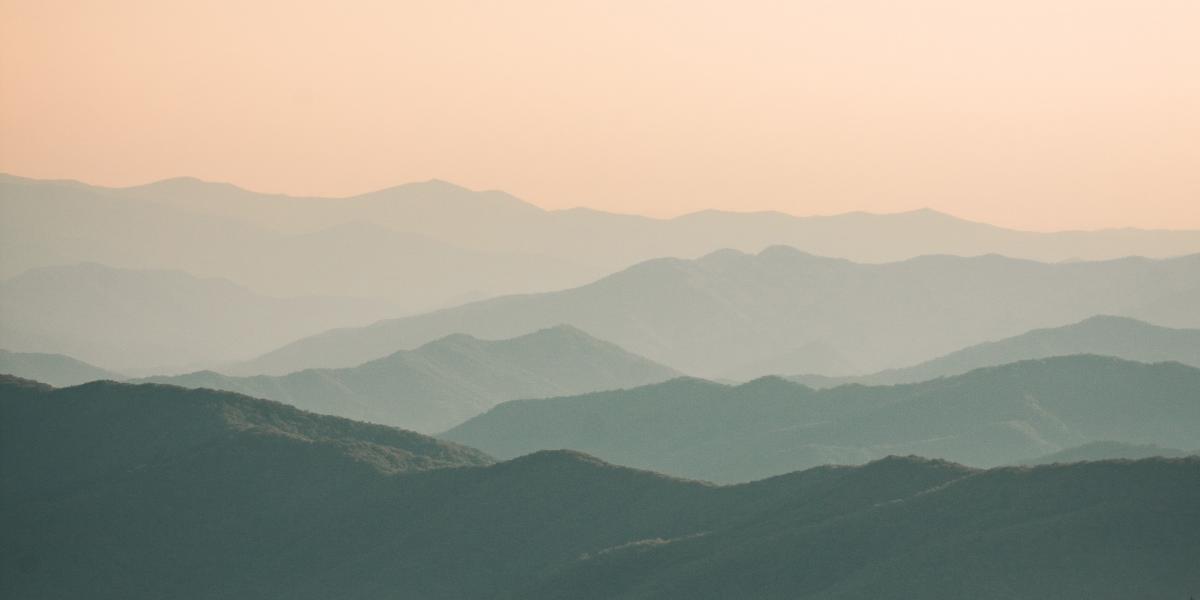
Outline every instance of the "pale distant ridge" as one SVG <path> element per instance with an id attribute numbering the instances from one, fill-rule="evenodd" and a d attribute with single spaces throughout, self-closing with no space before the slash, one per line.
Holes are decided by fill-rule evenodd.
<path id="1" fill-rule="evenodd" d="M 1160 260 L 1134 258 L 1095 262 L 1049 264 L 992 255 L 974 257 L 926 256 L 888 264 L 862 264 L 775 245 L 755 255 L 725 248 L 696 259 L 661 258 L 647 261 L 583 286 L 556 292 L 501 297 L 416 316 L 378 322 L 370 326 L 331 331 L 295 342 L 234 368 L 237 373 L 284 373 L 310 367 L 355 365 L 459 331 L 489 338 L 511 337 L 560 323 L 569 323 L 632 352 L 690 374 L 716 378 L 811 372 L 828 365 L 846 371 L 870 372 L 907 365 L 941 356 L 968 346 L 1102 314 L 1119 314 L 1174 327 L 1200 327 L 1200 316 L 1191 301 L 1200 294 L 1200 255 Z"/>
<path id="2" fill-rule="evenodd" d="M 412 183 L 343 198 L 296 197 L 253 192 L 228 184 L 177 178 L 129 188 L 108 188 L 7 176 L 0 179 L 0 244 L 0 276 L 12 275 L 29 268 L 89 260 L 121 266 L 179 268 L 197 274 L 222 276 L 266 293 L 344 295 L 353 281 L 397 277 L 408 286 L 386 287 L 391 296 L 431 288 L 417 306 L 478 289 L 490 294 L 539 291 L 576 285 L 650 258 L 669 256 L 693 258 L 723 247 L 754 253 L 772 245 L 796 246 L 814 254 L 874 263 L 895 261 L 928 254 L 978 255 L 992 253 L 1051 262 L 1073 259 L 1096 260 L 1132 255 L 1167 257 L 1200 252 L 1200 232 L 1132 229 L 1044 233 L 1017 231 L 969 221 L 927 209 L 891 214 L 850 213 L 826 216 L 794 216 L 776 212 L 702 211 L 666 220 L 583 209 L 547 211 L 501 191 L 476 191 L 439 180 Z M 400 238 L 391 244 L 339 255 L 337 246 L 298 249 L 306 259 L 337 253 L 337 263 L 318 263 L 307 272 L 277 272 L 273 247 L 295 236 L 351 222 L 368 222 L 395 232 Z M 443 246 L 420 250 L 424 261 L 447 267 L 433 270 L 421 262 L 404 260 L 404 235 L 415 235 Z M 339 265 L 358 277 L 342 276 L 328 264 Z M 376 265 L 382 255 L 391 258 L 391 269 Z M 485 277 L 499 268 L 505 277 Z"/>
<path id="3" fill-rule="evenodd" d="M 233 360 L 260 352 L 292 339 L 340 325 L 358 324 L 395 314 L 382 302 L 361 299 L 328 297 L 277 298 L 257 294 L 230 281 L 218 278 L 199 278 L 177 270 L 118 269 L 90 262 L 72 265 L 34 269 L 0 282 L 0 340 L 12 351 L 64 354 L 95 365 L 117 370 L 153 367 L 168 368 L 191 364 Z"/>

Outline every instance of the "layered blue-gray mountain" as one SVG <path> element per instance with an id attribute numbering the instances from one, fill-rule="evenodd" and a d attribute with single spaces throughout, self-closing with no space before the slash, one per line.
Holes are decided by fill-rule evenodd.
<path id="1" fill-rule="evenodd" d="M 64 354 L 107 369 L 138 371 L 157 371 L 247 358 L 301 337 L 340 326 L 359 325 L 397 314 L 386 302 L 342 297 L 304 297 L 282 298 L 258 294 L 224 279 L 195 277 L 181 271 L 120 269 L 93 263 L 37 268 L 0 282 L 0 342 L 13 351 Z"/>
<path id="2" fill-rule="evenodd" d="M 283 405 L 223 392 L 105 382 L 58 390 L 5 377 L 0 380 L 0 565 L 0 597 L 27 599 L 287 598 L 562 599 L 715 598 L 849 600 L 901 597 L 935 600 L 1037 598 L 1185 598 L 1200 587 L 1194 559 L 1200 551 L 1200 459 L 1124 461 L 980 471 L 941 461 L 892 457 L 860 467 L 822 467 L 744 485 L 718 487 L 620 467 L 571 451 L 541 452 L 498 464 L 470 449 L 403 431 L 306 413 Z"/>
<path id="3" fill-rule="evenodd" d="M 1091 442 L 1108 441 L 1189 449 L 1200 448 L 1200 369 L 1173 363 L 1146 364 L 1099 356 L 1068 356 L 1015 363 L 917 384 L 870 387 L 852 384 L 819 391 L 772 376 L 734 387 L 695 379 L 681 379 L 642 388 L 553 399 L 512 401 L 503 404 L 445 433 L 442 437 L 478 448 L 503 459 L 539 450 L 564 448 L 582 451 L 616 463 L 687 477 L 723 482 L 747 481 L 823 464 L 857 464 L 892 454 L 919 454 L 984 467 L 1014 463 Z"/>
<path id="4" fill-rule="evenodd" d="M 1147 363 L 1172 361 L 1200 368 L 1200 329 L 1181 329 L 1161 327 L 1129 318 L 1102 315 L 1060 327 L 1040 329 L 1002 340 L 975 345 L 914 366 L 888 370 L 864 376 L 832 377 L 821 375 L 795 375 L 788 379 L 813 387 L 829 387 L 850 383 L 873 385 L 912 383 L 959 374 L 978 368 L 1040 358 L 1078 354 L 1090 354 L 1108 356 Z"/>
<path id="5" fill-rule="evenodd" d="M 295 342 L 235 368 L 244 373 L 281 373 L 309 367 L 353 365 L 457 332 L 490 338 L 510 337 L 559 323 L 570 324 L 630 351 L 692 375 L 711 377 L 807 373 L 814 361 L 823 365 L 845 365 L 843 375 L 907 366 L 976 344 L 1104 314 L 1128 316 L 1171 327 L 1200 327 L 1200 313 L 1192 302 L 1200 292 L 1200 255 L 1160 260 L 1133 258 L 1109 261 L 1050 264 L 992 256 L 973 257 L 929 256 L 896 263 L 866 264 L 812 256 L 787 247 L 774 247 L 754 256 L 726 250 L 695 260 L 664 259 L 648 261 L 585 286 L 557 292 L 502 297 L 416 316 L 380 322 L 366 327 L 336 330 Z M 780 357 L 804 359 L 794 365 L 781 364 Z"/>
<path id="6" fill-rule="evenodd" d="M 234 391 L 257 397 L 280 401 L 312 411 L 429 432 L 442 431 L 507 400 L 570 395 L 603 390 L 630 388 L 671 379 L 679 373 L 592 337 L 570 326 L 557 326 L 512 339 L 488 341 L 461 334 L 445 337 L 410 351 L 403 351 L 348 369 L 310 369 L 282 376 L 232 377 L 209 371 L 171 377 L 155 377 L 145 381 Z"/>
<path id="7" fill-rule="evenodd" d="M 128 188 L 104 188 L 71 181 L 42 181 L 0 174 L 0 277 L 9 277 L 34 268 L 91 261 L 123 268 L 182 270 L 199 276 L 227 278 L 258 293 L 277 296 L 349 296 L 387 299 L 406 312 L 447 305 L 469 296 L 543 291 L 579 285 L 641 261 L 664 256 L 694 258 L 726 247 L 756 253 L 771 245 L 790 245 L 815 254 L 869 262 L 897 261 L 928 254 L 980 255 L 989 253 L 1045 261 L 1109 259 L 1133 255 L 1162 258 L 1200 252 L 1200 232 L 1133 229 L 1047 233 L 1019 231 L 963 220 L 929 210 L 885 215 L 854 213 L 822 217 L 799 217 L 773 212 L 745 213 L 706 211 L 665 220 L 585 209 L 544 210 L 500 191 L 473 191 L 441 181 L 412 183 L 346 198 L 295 197 L 251 192 L 229 184 L 179 178 Z"/>

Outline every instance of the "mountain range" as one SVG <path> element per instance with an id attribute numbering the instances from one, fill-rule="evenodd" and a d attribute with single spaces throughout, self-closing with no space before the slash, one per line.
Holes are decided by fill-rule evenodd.
<path id="1" fill-rule="evenodd" d="M 1174 448 L 1167 448 L 1153 444 L 1133 444 L 1109 441 L 1100 441 L 1081 445 L 1020 462 L 1019 464 L 1030 465 L 1063 464 L 1090 461 L 1099 461 L 1119 459 L 1136 460 L 1155 457 L 1178 458 L 1200 454 L 1200 450 L 1191 452 Z"/>
<path id="2" fill-rule="evenodd" d="M 567 326 L 556 326 L 512 339 L 490 341 L 457 334 L 351 368 L 306 370 L 282 376 L 231 377 L 208 371 L 170 377 L 154 377 L 142 381 L 231 391 L 283 402 L 308 410 L 426 432 L 440 432 L 507 400 L 557 396 L 632 387 L 661 382 L 680 375 L 676 372 Z"/>
<path id="3" fill-rule="evenodd" d="M 890 262 L 928 254 L 975 255 L 993 253 L 1045 261 L 1116 258 L 1131 255 L 1163 257 L 1200 252 L 1200 232 L 1132 229 L 1038 233 L 1011 230 L 968 221 L 926 209 L 894 214 L 849 213 L 829 216 L 798 217 L 776 212 L 741 213 L 709 210 L 665 220 L 585 209 L 545 210 L 502 191 L 474 191 L 440 180 L 406 184 L 344 198 L 295 197 L 251 192 L 226 183 L 205 182 L 194 178 L 177 178 L 129 188 L 93 188 L 112 195 L 145 201 L 154 205 L 291 232 L 300 232 L 353 222 L 367 222 L 394 230 L 416 233 L 454 245 L 484 251 L 550 256 L 611 271 L 647 259 L 665 256 L 696 257 L 725 247 L 755 253 L 771 245 L 792 245 L 811 253 L 868 262 Z"/>
<path id="4" fill-rule="evenodd" d="M 384 301 L 406 314 L 495 294 L 555 289 L 584 283 L 609 272 L 604 269 L 543 255 L 483 251 L 446 242 L 413 230 L 420 218 L 397 230 L 371 221 L 367 215 L 313 221 L 311 227 L 281 228 L 259 222 L 214 214 L 204 207 L 217 207 L 228 201 L 221 193 L 225 186 L 208 186 L 189 192 L 186 186 L 168 186 L 176 199 L 196 201 L 175 203 L 156 195 L 89 186 L 75 182 L 40 181 L 0 175 L 0 277 L 11 277 L 34 268 L 89 262 L 129 269 L 152 270 L 181 270 L 199 277 L 228 279 L 259 294 L 271 296 L 346 296 Z M 438 199 L 445 185 L 413 185 L 416 197 Z M 487 202 L 481 200 L 467 225 L 485 217 Z M 321 203 L 336 209 L 347 205 L 333 200 Z M 280 211 L 276 216 L 282 224 L 291 211 Z M 302 213 L 299 201 L 288 205 Z"/>
<path id="5" fill-rule="evenodd" d="M 1132 258 L 1109 261 L 1050 264 L 992 256 L 972 257 L 931 256 L 878 265 L 813 256 L 788 247 L 772 247 L 754 256 L 726 249 L 695 260 L 659 259 L 648 261 L 584 286 L 556 292 L 499 297 L 429 313 L 327 332 L 289 344 L 245 363 L 228 367 L 233 374 L 280 374 L 312 367 L 351 366 L 457 332 L 488 338 L 505 338 L 563 323 L 688 374 L 714 378 L 814 372 L 811 366 L 846 365 L 841 376 L 906 366 L 975 344 L 1103 314 L 1137 317 L 1167 327 L 1200 327 L 1200 314 L 1191 303 L 1200 287 L 1200 255 L 1160 260 Z"/>
<path id="6" fill-rule="evenodd" d="M 345 198 L 293 197 L 247 191 L 229 184 L 179 178 L 128 188 L 104 188 L 71 181 L 45 181 L 0 174 L 0 277 L 8 277 L 32 268 L 87 261 L 128 268 L 180 269 L 197 275 L 227 278 L 261 293 L 273 295 L 343 295 L 386 298 L 411 311 L 449 303 L 472 294 L 492 295 L 549 290 L 578 285 L 641 261 L 661 257 L 694 258 L 726 247 L 754 254 L 772 245 L 790 245 L 814 254 L 871 262 L 891 262 L 929 254 L 979 255 L 992 253 L 1045 261 L 1109 259 L 1135 255 L 1161 258 L 1200 252 L 1200 231 L 1139 230 L 1131 229 L 1045 233 L 1017 231 L 967 221 L 930 210 L 881 215 L 862 213 L 806 217 L 774 213 L 699 212 L 667 220 L 581 209 L 544 210 L 500 191 L 473 191 L 439 180 L 407 184 Z"/>
<path id="7" fill-rule="evenodd" d="M 1158 459 L 980 470 L 928 459 L 891 457 L 859 467 L 822 467 L 743 485 L 716 486 L 620 467 L 571 451 L 541 452 L 500 463 L 467 448 L 408 432 L 307 413 L 279 404 L 224 392 L 102 382 L 57 390 L 30 381 L 0 377 L 0 521 L 6 540 L 0 547 L 0 596 L 16 598 L 321 598 L 526 599 L 745 598 L 819 600 L 903 597 L 933 600 L 1035 598 L 1185 598 L 1200 588 L 1194 560 L 1200 551 L 1200 459 Z"/>
<path id="8" fill-rule="evenodd" d="M 1099 315 L 1070 325 L 1034 330 L 1011 338 L 975 345 L 911 367 L 888 370 L 864 376 L 831 377 L 824 375 L 798 375 L 787 378 L 816 389 L 854 383 L 869 385 L 887 385 L 918 382 L 965 373 L 978 368 L 1046 357 L 1085 354 L 1109 356 L 1146 363 L 1173 361 L 1200 368 L 1200 329 L 1176 329 L 1157 326 L 1130 318 Z"/>
<path id="9" fill-rule="evenodd" d="M 0 282 L 0 339 L 7 348 L 14 351 L 64 354 L 104 368 L 130 372 L 168 370 L 248 358 L 289 341 L 334 327 L 365 323 L 398 313 L 385 302 L 341 297 L 313 297 L 279 298 L 261 295 L 223 279 L 194 277 L 179 271 L 117 269 L 92 263 L 34 269 Z"/>
<path id="10" fill-rule="evenodd" d="M 1200 448 L 1200 369 L 1175 363 L 1145 364 L 1098 356 L 1068 356 L 1020 362 L 916 384 L 870 387 L 852 384 L 819 391 L 774 376 L 735 386 L 685 378 L 640 388 L 560 398 L 507 402 L 443 434 L 442 438 L 475 447 L 503 460 L 540 450 L 565 448 L 585 452 L 615 463 L 686 477 L 719 482 L 748 481 L 824 464 L 858 464 L 893 454 L 917 454 L 982 467 L 1004 465 L 1098 440 L 1183 448 Z"/>

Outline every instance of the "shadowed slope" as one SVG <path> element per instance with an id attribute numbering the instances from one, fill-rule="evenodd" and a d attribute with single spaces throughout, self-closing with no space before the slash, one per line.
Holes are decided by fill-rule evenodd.
<path id="1" fill-rule="evenodd" d="M 738 486 L 720 487 L 619 467 L 573 451 L 547 451 L 492 465 L 479 453 L 398 430 L 323 417 L 232 394 L 158 386 L 103 383 L 58 390 L 7 377 L 0 381 L 0 430 L 5 481 L 0 488 L 0 523 L 6 535 L 0 550 L 0 591 L 5 597 L 129 599 L 170 597 L 298 599 L 647 598 L 874 598 L 889 591 L 927 599 L 1027 597 L 1083 598 L 1168 597 L 1194 589 L 1197 515 L 1200 497 L 1200 460 L 1101 463 L 981 472 L 945 462 L 891 457 L 862 467 L 823 467 Z"/>

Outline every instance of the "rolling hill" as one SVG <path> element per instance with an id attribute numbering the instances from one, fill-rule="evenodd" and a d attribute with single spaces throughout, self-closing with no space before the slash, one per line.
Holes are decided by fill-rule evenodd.
<path id="1" fill-rule="evenodd" d="M 1176 329 L 1156 326 L 1135 319 L 1102 315 L 1089 318 L 1071 325 L 1034 330 L 1011 338 L 975 345 L 911 367 L 888 370 L 864 376 L 832 377 L 825 375 L 798 375 L 787 378 L 817 389 L 850 383 L 869 385 L 887 385 L 918 382 L 965 373 L 973 369 L 1033 359 L 1078 354 L 1094 354 L 1147 363 L 1172 361 L 1200 368 L 1200 329 Z"/>
<path id="2" fill-rule="evenodd" d="M 478 452 L 403 431 L 306 413 L 279 404 L 222 392 L 106 382 L 56 390 L 28 381 L 4 377 L 0 382 L 0 523 L 6 534 L 0 549 L 0 596 L 30 599 L 80 597 L 102 599 L 198 598 L 379 599 L 724 598 L 863 599 L 893 596 L 950 599 L 1186 597 L 1200 587 L 1194 562 L 1200 543 L 1192 533 L 1200 523 L 1200 459 L 1151 460 L 979 471 L 941 461 L 892 457 L 860 467 L 822 467 L 744 485 L 715 486 L 619 467 L 573 451 L 541 452 L 497 464 Z"/>
<path id="3" fill-rule="evenodd" d="M 105 370 L 64 355 L 39 353 L 21 353 L 0 349 L 0 373 L 47 383 L 54 386 L 70 386 L 97 380 L 119 380 L 125 378 L 117 373 Z"/>
<path id="4" fill-rule="evenodd" d="M 1102 314 L 1128 315 L 1166 326 L 1200 327 L 1200 312 L 1157 311 L 1154 306 L 1168 306 L 1200 286 L 1200 255 L 1163 260 L 1131 259 L 1089 263 L 1049 264 L 991 256 L 969 258 L 928 256 L 897 263 L 870 265 L 809 255 L 791 248 L 773 247 L 753 256 L 726 249 L 695 260 L 663 259 L 648 261 L 581 287 L 556 292 L 502 297 L 435 312 L 319 334 L 285 346 L 230 369 L 236 374 L 279 374 L 312 367 L 351 366 L 457 332 L 489 338 L 511 337 L 560 323 L 570 324 L 630 351 L 692 375 L 719 378 L 734 372 L 743 375 L 814 372 L 808 366 L 838 364 L 862 373 L 909 365 L 975 344 Z M 746 365 L 768 368 L 767 373 L 746 373 Z M 788 366 L 787 357 L 805 360 Z"/>
<path id="5" fill-rule="evenodd" d="M 669 380 L 679 373 L 566 326 L 557 326 L 513 339 L 488 341 L 460 334 L 436 340 L 411 351 L 403 351 L 352 368 L 306 370 L 282 376 L 231 377 L 210 371 L 170 377 L 154 377 L 144 381 L 226 390 L 283 402 L 311 411 L 408 428 L 423 432 L 438 432 L 478 414 L 505 400 L 570 395 L 595 391 L 633 387 Z"/>
<path id="6" fill-rule="evenodd" d="M 1098 356 L 1070 356 L 1015 363 L 917 384 L 872 387 L 849 385 L 818 391 L 778 378 L 766 378 L 733 387 L 689 378 L 635 389 L 544 400 L 522 400 L 505 403 L 443 434 L 443 438 L 479 448 L 498 458 L 509 458 L 537 450 L 564 448 L 585 452 L 616 463 L 681 476 L 720 482 L 747 481 L 823 464 L 858 464 L 891 454 L 916 454 L 984 467 L 1008 464 L 1097 440 L 1187 448 L 1200 447 L 1200 370 L 1175 363 L 1145 364 Z"/>

